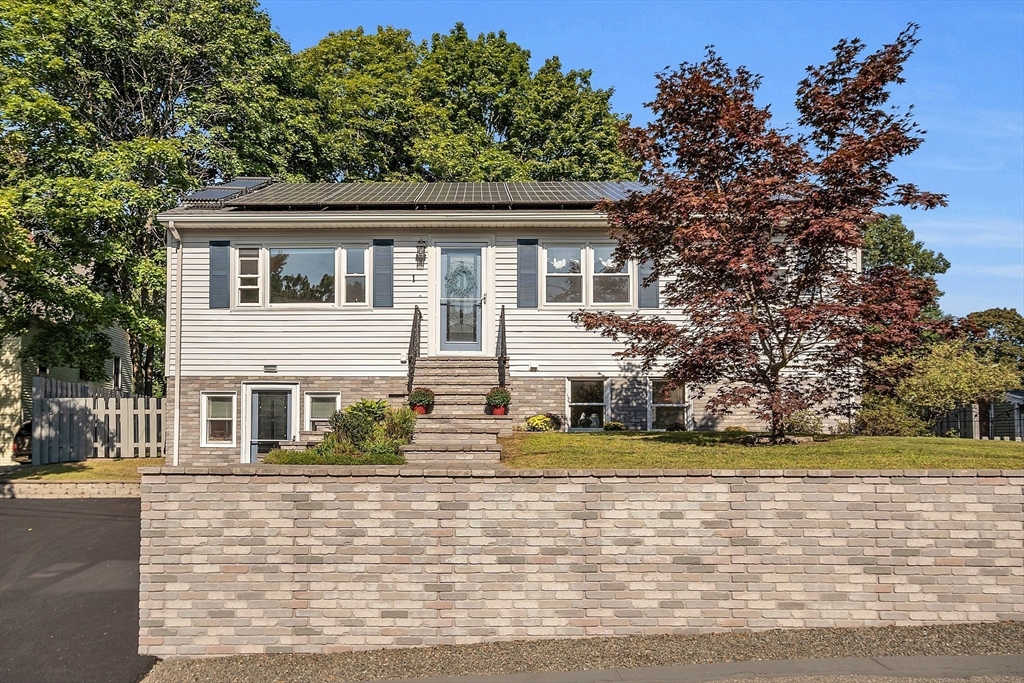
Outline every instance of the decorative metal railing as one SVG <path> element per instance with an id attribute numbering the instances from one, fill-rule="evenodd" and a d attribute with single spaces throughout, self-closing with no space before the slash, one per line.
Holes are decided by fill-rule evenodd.
<path id="1" fill-rule="evenodd" d="M 499 386 L 504 387 L 506 384 L 507 350 L 505 307 L 503 304 L 500 312 L 496 348 L 496 353 L 498 364 L 498 370 Z"/>
<path id="2" fill-rule="evenodd" d="M 413 388 L 416 361 L 420 355 L 420 347 L 422 312 L 417 304 L 414 308 L 412 327 L 407 357 L 408 374 L 407 385 L 407 391 L 411 392 Z"/>

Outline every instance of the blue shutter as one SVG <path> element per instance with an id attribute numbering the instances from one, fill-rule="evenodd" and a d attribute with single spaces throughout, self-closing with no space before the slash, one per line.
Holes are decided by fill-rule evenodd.
<path id="1" fill-rule="evenodd" d="M 394 269 L 393 258 L 394 239 L 374 239 L 373 244 L 373 290 L 372 295 L 374 307 L 394 307 L 393 282 Z"/>
<path id="2" fill-rule="evenodd" d="M 518 245 L 517 264 L 517 308 L 538 308 L 539 290 L 539 244 L 537 239 L 520 239 L 516 241 Z"/>
<path id="3" fill-rule="evenodd" d="M 230 308 L 230 241 L 209 241 L 209 309 L 225 309 Z"/>
<path id="4" fill-rule="evenodd" d="M 652 273 L 653 269 L 651 262 L 640 262 L 638 272 L 638 283 L 639 287 L 638 298 L 638 308 L 655 309 L 659 308 L 659 300 L 660 296 L 659 285 L 657 281 L 648 286 L 643 285 L 643 280 Z"/>

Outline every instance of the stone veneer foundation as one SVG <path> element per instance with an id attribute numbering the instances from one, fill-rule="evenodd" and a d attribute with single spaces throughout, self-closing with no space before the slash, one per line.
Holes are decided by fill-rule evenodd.
<path id="1" fill-rule="evenodd" d="M 519 471 L 438 466 L 337 468 L 233 466 L 143 470 L 139 653 L 166 658 L 254 653 L 329 652 L 349 649 L 465 643 L 510 639 L 623 635 L 753 629 L 988 621 L 1024 618 L 1024 471 L 839 472 Z"/>

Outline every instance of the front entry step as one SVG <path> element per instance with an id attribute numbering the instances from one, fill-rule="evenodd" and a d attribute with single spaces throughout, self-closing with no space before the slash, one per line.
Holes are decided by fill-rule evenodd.
<path id="1" fill-rule="evenodd" d="M 488 414 L 485 398 L 488 392 L 500 383 L 499 362 L 496 357 L 477 357 L 445 356 L 418 358 L 414 367 L 413 386 L 429 388 L 435 395 L 435 405 L 431 412 L 418 418 L 416 431 L 412 443 L 402 448 L 407 462 L 420 463 L 457 460 L 471 460 L 495 464 L 500 460 L 501 448 L 496 437 L 510 434 L 513 419 L 511 415 L 497 416 Z M 508 382 L 506 365 L 506 387 Z"/>

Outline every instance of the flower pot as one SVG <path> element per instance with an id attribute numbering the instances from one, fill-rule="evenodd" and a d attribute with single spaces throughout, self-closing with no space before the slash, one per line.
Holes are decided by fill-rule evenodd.
<path id="1" fill-rule="evenodd" d="M 506 414 L 506 406 L 492 406 L 492 414 L 494 415 L 501 416 Z"/>
<path id="2" fill-rule="evenodd" d="M 427 409 L 426 406 L 420 405 L 413 405 L 413 411 L 420 415 L 423 415 L 427 413 Z"/>

